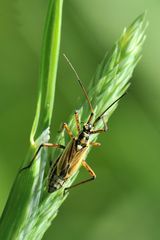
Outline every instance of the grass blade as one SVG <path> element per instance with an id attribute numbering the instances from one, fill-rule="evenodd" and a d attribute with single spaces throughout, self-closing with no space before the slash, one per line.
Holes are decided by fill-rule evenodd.
<path id="1" fill-rule="evenodd" d="M 50 0 L 46 22 L 43 45 L 42 51 L 42 55 L 40 79 L 40 85 L 36 113 L 30 137 L 30 145 L 27 157 L 25 161 L 25 166 L 33 157 L 37 146 L 49 140 L 49 128 L 51 120 L 54 99 L 57 69 L 59 53 L 60 39 L 61 28 L 62 10 L 63 0 Z M 38 219 L 32 217 L 39 207 L 40 200 L 42 191 L 44 171 L 45 164 L 47 159 L 45 154 L 43 154 L 43 160 L 40 155 L 33 167 L 29 170 L 18 173 L 11 191 L 0 221 L 0 239 L 11 239 L 15 240 L 22 239 L 26 240 L 31 239 L 29 235 L 31 230 L 30 220 L 32 219 L 32 225 Z M 33 235 L 32 240 L 36 238 Z"/>

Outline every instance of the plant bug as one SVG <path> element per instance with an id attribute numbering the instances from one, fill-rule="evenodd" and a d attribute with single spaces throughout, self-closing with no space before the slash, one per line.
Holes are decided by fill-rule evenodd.
<path id="1" fill-rule="evenodd" d="M 64 55 L 68 63 L 74 72 L 81 87 L 88 103 L 90 108 L 91 112 L 86 123 L 83 124 L 82 129 L 80 125 L 78 110 L 74 113 L 78 135 L 75 137 L 69 127 L 65 122 L 63 125 L 63 129 L 65 129 L 70 138 L 70 140 L 66 146 L 59 144 L 45 143 L 40 145 L 32 160 L 26 168 L 25 166 L 22 170 L 27 168 L 31 166 L 33 162 L 36 158 L 42 147 L 60 148 L 64 150 L 62 152 L 56 161 L 51 164 L 49 171 L 48 177 L 47 192 L 51 193 L 63 187 L 65 182 L 77 172 L 81 165 L 88 171 L 91 177 L 84 180 L 65 189 L 69 189 L 77 186 L 81 184 L 86 183 L 95 179 L 96 175 L 94 172 L 85 160 L 85 156 L 89 146 L 100 146 L 100 143 L 90 141 L 90 137 L 92 134 L 96 134 L 107 131 L 107 126 L 103 118 L 103 117 L 108 110 L 126 94 L 125 93 L 117 99 L 108 107 L 93 121 L 94 113 L 93 108 L 86 91 L 77 73 L 67 57 Z M 97 122 L 101 120 L 103 123 L 104 127 L 100 129 L 95 129 Z"/>

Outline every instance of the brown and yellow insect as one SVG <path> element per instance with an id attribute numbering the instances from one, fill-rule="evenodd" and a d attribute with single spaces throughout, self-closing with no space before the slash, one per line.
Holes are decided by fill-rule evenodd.
<path id="1" fill-rule="evenodd" d="M 65 122 L 63 125 L 63 129 L 65 129 L 70 138 L 69 143 L 65 146 L 59 144 L 45 143 L 40 146 L 37 151 L 35 155 L 29 165 L 30 167 L 33 162 L 42 147 L 60 148 L 64 149 L 56 161 L 51 166 L 49 172 L 48 177 L 47 192 L 51 193 L 63 187 L 65 182 L 77 172 L 81 165 L 88 171 L 91 177 L 78 183 L 71 186 L 68 189 L 90 181 L 95 179 L 96 175 L 89 165 L 86 163 L 85 158 L 86 153 L 90 145 L 95 146 L 100 146 L 100 143 L 90 141 L 90 137 L 92 134 L 96 134 L 107 131 L 107 127 L 103 117 L 110 107 L 114 105 L 118 100 L 124 96 L 124 94 L 113 102 L 112 104 L 93 121 L 94 111 L 85 89 L 78 75 L 66 56 L 65 57 L 66 59 L 76 75 L 79 83 L 82 89 L 90 107 L 91 112 L 87 121 L 82 127 L 81 129 L 78 112 L 76 110 L 75 115 L 76 128 L 78 133 L 77 137 L 73 136 L 73 134 L 69 127 Z M 103 121 L 104 127 L 100 129 L 95 128 L 98 121 Z"/>

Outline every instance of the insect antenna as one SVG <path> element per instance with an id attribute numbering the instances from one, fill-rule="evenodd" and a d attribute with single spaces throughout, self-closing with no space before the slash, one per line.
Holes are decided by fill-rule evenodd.
<path id="1" fill-rule="evenodd" d="M 93 114 L 94 111 L 92 105 L 89 99 L 88 95 L 84 86 L 78 74 L 73 66 L 70 61 L 64 53 L 63 55 L 70 67 L 72 69 L 76 76 L 79 84 L 82 89 L 85 96 L 89 105 L 90 109 Z"/>
<path id="2" fill-rule="evenodd" d="M 94 125 L 98 122 L 109 109 L 117 102 L 124 96 L 128 93 L 126 92 L 123 94 L 108 106 L 100 115 L 101 116 L 98 116 L 95 120 L 93 124 Z"/>

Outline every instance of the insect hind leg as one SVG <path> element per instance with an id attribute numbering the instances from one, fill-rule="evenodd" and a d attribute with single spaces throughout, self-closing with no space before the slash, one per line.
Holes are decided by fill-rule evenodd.
<path id="1" fill-rule="evenodd" d="M 88 171 L 91 176 L 91 177 L 78 183 L 73 185 L 69 187 L 64 189 L 64 194 L 66 191 L 67 190 L 68 190 L 72 188 L 76 187 L 80 185 L 91 181 L 96 179 L 96 175 L 89 165 L 87 164 L 85 160 L 82 161 L 82 166 Z"/>

